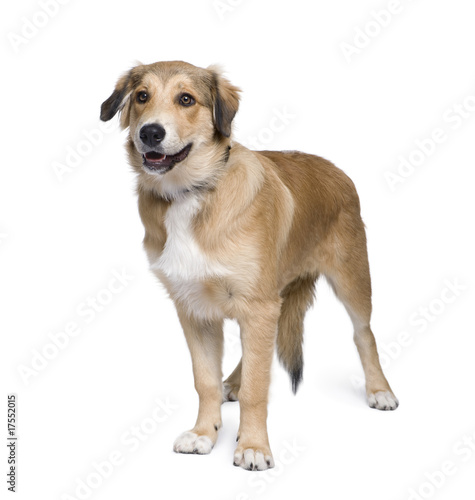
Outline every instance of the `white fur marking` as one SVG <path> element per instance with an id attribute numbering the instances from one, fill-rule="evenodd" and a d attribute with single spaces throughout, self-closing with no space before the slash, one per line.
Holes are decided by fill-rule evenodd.
<path id="1" fill-rule="evenodd" d="M 204 279 L 209 277 L 230 275 L 230 271 L 216 260 L 209 257 L 199 248 L 193 236 L 192 229 L 192 220 L 200 208 L 199 198 L 190 195 L 182 199 L 173 201 L 165 216 L 165 225 L 167 232 L 167 239 L 162 255 L 152 264 L 151 268 L 162 272 L 168 277 L 179 282 Z"/>
<path id="2" fill-rule="evenodd" d="M 187 453 L 204 454 L 208 454 L 212 451 L 213 445 L 212 440 L 207 436 L 203 435 L 199 436 L 195 433 L 187 431 L 181 434 L 175 441 L 173 447 L 174 451 L 178 453 Z"/>
<path id="3" fill-rule="evenodd" d="M 369 394 L 368 399 L 369 407 L 381 410 L 394 410 L 398 407 L 399 403 L 396 397 L 389 391 L 377 391 L 379 392 Z"/>
<path id="4" fill-rule="evenodd" d="M 258 470 L 262 471 L 274 467 L 275 465 L 272 455 L 264 455 L 264 453 L 257 449 L 249 448 L 244 450 L 236 450 L 234 456 L 234 465 L 239 466 L 245 469 L 250 470 Z"/>

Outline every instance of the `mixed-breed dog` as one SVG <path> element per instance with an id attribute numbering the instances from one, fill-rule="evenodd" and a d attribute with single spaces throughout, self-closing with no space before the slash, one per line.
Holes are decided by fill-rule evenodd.
<path id="1" fill-rule="evenodd" d="M 359 199 L 353 183 L 342 171 L 323 158 L 299 152 L 252 151 L 231 139 L 232 122 L 239 105 L 239 89 L 228 81 L 217 67 L 199 68 L 185 62 L 160 62 L 134 67 L 120 78 L 111 96 L 101 106 L 101 120 L 108 121 L 120 112 L 121 127 L 130 129 L 126 146 L 130 163 L 136 173 L 139 211 L 145 229 L 144 246 L 151 268 L 166 288 L 175 305 L 191 353 L 195 386 L 200 399 L 196 425 L 178 437 L 174 444 L 175 452 L 205 454 L 212 452 L 221 424 L 221 403 L 239 400 L 240 422 L 234 464 L 249 470 L 266 470 L 274 465 L 267 432 L 267 402 L 272 358 L 275 348 L 281 362 L 290 375 L 294 393 L 302 379 L 303 363 L 302 347 L 304 317 L 314 298 L 315 283 L 320 275 L 324 275 L 350 315 L 354 328 L 354 338 L 365 374 L 367 399 L 370 406 L 382 410 L 394 410 L 399 405 L 381 369 L 375 341 L 370 325 L 371 309 L 371 286 L 364 225 L 361 218 Z M 224 383 L 222 371 L 224 318 L 235 319 L 241 328 L 242 359 Z"/>

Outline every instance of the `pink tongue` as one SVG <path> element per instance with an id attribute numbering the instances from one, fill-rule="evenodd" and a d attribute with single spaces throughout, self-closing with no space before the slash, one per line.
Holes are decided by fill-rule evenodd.
<path id="1" fill-rule="evenodd" d="M 166 155 L 165 154 L 161 154 L 154 152 L 148 152 L 150 153 L 146 153 L 145 156 L 148 161 L 154 162 L 158 162 L 164 159 L 165 159 Z"/>

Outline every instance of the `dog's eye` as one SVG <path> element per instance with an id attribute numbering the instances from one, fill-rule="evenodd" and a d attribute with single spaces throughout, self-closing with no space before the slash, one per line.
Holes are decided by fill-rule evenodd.
<path id="1" fill-rule="evenodd" d="M 147 101 L 149 96 L 148 96 L 147 92 L 143 91 L 142 91 L 137 94 L 137 102 L 142 103 L 148 102 Z"/>
<path id="2" fill-rule="evenodd" d="M 189 94 L 183 94 L 180 98 L 180 100 L 179 101 L 182 106 L 190 106 L 194 104 L 196 102 L 194 98 Z"/>

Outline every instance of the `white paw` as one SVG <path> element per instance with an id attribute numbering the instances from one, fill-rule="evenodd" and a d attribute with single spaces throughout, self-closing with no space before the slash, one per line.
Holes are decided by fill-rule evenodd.
<path id="1" fill-rule="evenodd" d="M 224 402 L 233 401 L 237 401 L 238 397 L 233 390 L 232 386 L 224 382 L 223 387 L 223 404 Z"/>
<path id="2" fill-rule="evenodd" d="M 192 432 L 188 431 L 181 434 L 175 441 L 173 447 L 174 451 L 178 453 L 203 454 L 209 454 L 213 447 L 213 442 L 209 437 L 204 435 L 200 436 Z"/>
<path id="3" fill-rule="evenodd" d="M 377 391 L 379 392 L 369 394 L 368 399 L 369 407 L 381 410 L 394 410 L 398 407 L 399 403 L 397 399 L 392 392 L 388 391 Z"/>
<path id="4" fill-rule="evenodd" d="M 236 449 L 234 456 L 234 465 L 239 466 L 247 470 L 262 471 L 274 467 L 274 462 L 273 458 L 271 454 L 265 454 L 261 451 L 250 448 L 242 450 Z"/>

